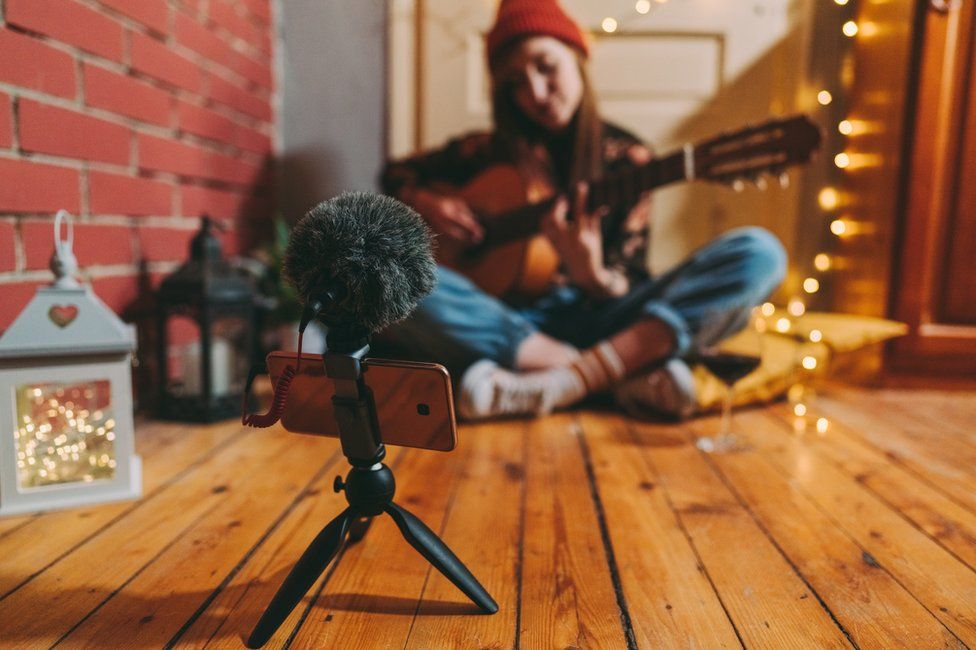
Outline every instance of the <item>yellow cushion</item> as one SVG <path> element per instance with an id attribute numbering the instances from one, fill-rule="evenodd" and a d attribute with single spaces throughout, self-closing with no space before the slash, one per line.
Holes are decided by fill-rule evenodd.
<path id="1" fill-rule="evenodd" d="M 827 367 L 830 354 L 845 353 L 907 333 L 906 324 L 883 319 L 834 313 L 808 312 L 797 318 L 789 319 L 786 312 L 780 311 L 766 319 L 766 331 L 761 334 L 751 331 L 740 332 L 722 343 L 720 349 L 754 355 L 757 345 L 757 337 L 761 338 L 762 362 L 756 370 L 735 385 L 734 402 L 736 406 L 772 401 L 782 395 L 807 372 L 821 372 Z M 720 409 L 726 393 L 726 385 L 700 365 L 693 368 L 696 385 L 699 411 Z M 804 357 L 813 357 L 816 365 L 812 370 L 805 369 L 802 364 Z M 785 317 L 790 324 L 786 332 L 776 332 L 776 327 Z M 822 336 L 820 342 L 810 342 L 810 333 L 818 329 Z"/>

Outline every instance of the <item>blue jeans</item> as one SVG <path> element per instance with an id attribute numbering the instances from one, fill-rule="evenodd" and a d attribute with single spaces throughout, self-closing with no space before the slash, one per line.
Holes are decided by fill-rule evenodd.
<path id="1" fill-rule="evenodd" d="M 408 351 L 413 358 L 435 361 L 448 367 L 457 376 L 474 361 L 486 358 L 513 369 L 518 348 L 524 339 L 538 330 L 579 348 L 586 348 L 645 317 L 657 317 L 671 328 L 675 340 L 674 356 L 683 357 L 741 330 L 748 322 L 751 309 L 766 299 L 785 277 L 786 253 L 776 237 L 758 226 L 731 230 L 699 249 L 667 273 L 634 283 L 627 295 L 616 299 L 592 300 L 575 287 L 561 286 L 526 307 L 513 307 L 481 291 L 467 278 L 446 268 L 438 268 L 438 285 L 409 318 L 387 329 L 383 340 L 393 343 L 399 352 Z"/>

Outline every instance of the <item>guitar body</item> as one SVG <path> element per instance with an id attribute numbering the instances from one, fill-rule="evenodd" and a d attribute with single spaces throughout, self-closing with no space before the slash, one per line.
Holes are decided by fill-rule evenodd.
<path id="1" fill-rule="evenodd" d="M 436 253 L 439 262 L 463 274 L 488 294 L 495 296 L 514 294 L 530 297 L 543 294 L 550 286 L 559 265 L 558 255 L 545 236 L 537 235 L 505 243 L 479 254 L 471 254 L 467 248 L 445 238 L 439 240 Z M 433 191 L 463 199 L 488 229 L 492 228 L 492 220 L 530 203 L 536 203 L 552 194 L 552 189 L 543 185 L 526 183 L 516 168 L 510 165 L 496 165 L 486 169 L 462 187 L 440 184 L 431 185 Z"/>

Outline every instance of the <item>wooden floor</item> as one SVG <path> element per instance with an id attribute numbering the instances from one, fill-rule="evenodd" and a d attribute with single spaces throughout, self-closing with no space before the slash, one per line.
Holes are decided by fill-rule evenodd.
<path id="1" fill-rule="evenodd" d="M 941 392 L 910 389 L 872 390 L 834 387 L 819 397 L 813 416 L 830 420 L 826 433 L 798 430 L 787 404 L 743 412 L 735 420 L 748 446 L 727 455 L 703 455 L 691 441 L 716 428 L 714 417 L 679 425 L 642 424 L 605 413 L 576 412 L 543 419 L 462 427 L 459 449 L 450 453 L 389 450 L 398 481 L 397 499 L 441 535 L 498 600 L 500 612 L 481 616 L 450 583 L 436 573 L 402 540 L 389 518 L 378 519 L 363 541 L 349 546 L 273 639 L 274 646 L 333 648 L 425 648 L 896 647 L 975 647 L 976 632 L 976 392 Z M 232 425 L 189 427 L 145 423 L 137 436 L 145 467 L 145 495 L 141 501 L 0 520 L 0 645 L 33 647 L 143 647 L 215 645 L 239 648 L 285 574 L 322 525 L 342 509 L 345 501 L 331 491 L 332 478 L 347 467 L 334 441 Z"/>

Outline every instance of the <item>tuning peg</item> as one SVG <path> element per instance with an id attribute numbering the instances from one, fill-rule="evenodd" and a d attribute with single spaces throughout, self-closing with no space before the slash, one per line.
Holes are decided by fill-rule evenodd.
<path id="1" fill-rule="evenodd" d="M 784 189 L 789 188 L 790 184 L 790 178 L 789 173 L 785 171 L 779 174 L 778 179 L 780 187 Z"/>
<path id="2" fill-rule="evenodd" d="M 758 189 L 762 191 L 766 190 L 768 186 L 767 180 L 765 176 L 758 176 L 755 180 L 755 184 Z"/>
<path id="3" fill-rule="evenodd" d="M 735 192 L 740 193 L 745 190 L 745 182 L 741 179 L 737 178 L 732 181 L 731 187 Z"/>

